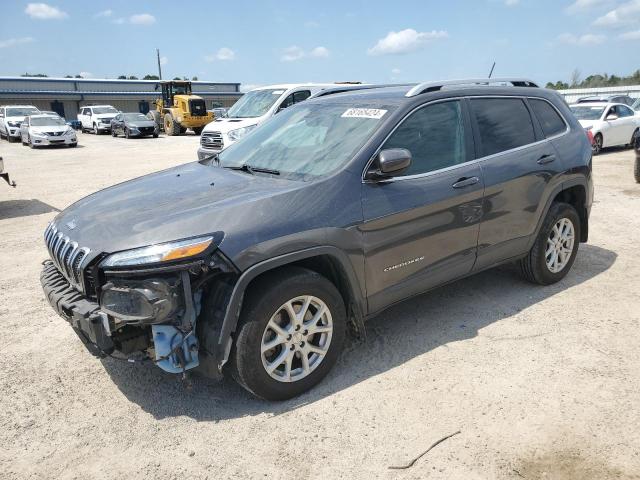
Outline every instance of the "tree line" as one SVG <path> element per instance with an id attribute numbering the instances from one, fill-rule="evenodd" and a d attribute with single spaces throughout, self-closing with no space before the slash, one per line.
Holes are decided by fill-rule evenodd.
<path id="1" fill-rule="evenodd" d="M 609 76 L 607 73 L 599 74 L 592 74 L 581 80 L 580 71 L 574 70 L 568 83 L 561 80 L 554 83 L 549 81 L 545 87 L 558 90 L 580 88 L 594 88 L 622 86 L 640 85 L 640 68 L 630 75 L 620 77 L 614 74 Z"/>
<path id="2" fill-rule="evenodd" d="M 20 75 L 23 77 L 47 78 L 50 77 L 46 74 L 40 73 L 31 74 L 33 73 L 25 73 Z M 121 75 L 116 78 L 122 80 L 139 80 L 138 76 L 132 75 L 128 76 L 124 75 Z M 147 74 L 141 80 L 160 80 L 159 76 L 155 75 Z M 81 79 L 86 78 L 79 74 L 74 75 L 65 75 L 64 78 L 74 78 Z M 189 80 L 189 78 L 185 76 L 181 77 L 174 77 L 173 80 Z M 194 76 L 190 79 L 193 81 L 197 81 L 199 77 Z"/>

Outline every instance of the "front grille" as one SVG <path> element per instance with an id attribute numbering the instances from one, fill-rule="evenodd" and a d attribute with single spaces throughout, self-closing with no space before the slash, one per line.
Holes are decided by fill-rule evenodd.
<path id="1" fill-rule="evenodd" d="M 61 136 L 66 132 L 62 131 L 58 131 L 60 132 L 44 132 L 46 135 L 51 136 Z"/>
<path id="2" fill-rule="evenodd" d="M 206 132 L 201 134 L 201 146 L 204 148 L 218 149 L 222 149 L 224 145 L 223 138 L 221 132 Z"/>
<path id="3" fill-rule="evenodd" d="M 80 247 L 77 242 L 72 241 L 69 237 L 58 231 L 58 227 L 51 223 L 47 228 L 44 235 L 45 243 L 49 251 L 50 257 L 56 267 L 71 284 L 79 290 L 84 292 L 83 277 L 83 269 L 86 265 L 90 249 L 84 247 Z"/>
<path id="4" fill-rule="evenodd" d="M 138 130 L 142 133 L 153 133 L 155 129 L 154 127 L 140 127 Z"/>

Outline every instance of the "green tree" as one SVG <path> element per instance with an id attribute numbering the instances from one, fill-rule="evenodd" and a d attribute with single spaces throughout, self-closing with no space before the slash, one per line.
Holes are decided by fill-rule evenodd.
<path id="1" fill-rule="evenodd" d="M 152 75 L 148 74 L 143 77 L 143 80 L 159 80 L 159 77 L 156 75 Z"/>

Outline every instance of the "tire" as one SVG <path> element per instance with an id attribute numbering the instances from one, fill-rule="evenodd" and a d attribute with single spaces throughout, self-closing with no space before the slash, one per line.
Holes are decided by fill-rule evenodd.
<path id="1" fill-rule="evenodd" d="M 296 396 L 310 389 L 322 380 L 336 362 L 344 340 L 346 328 L 346 316 L 344 302 L 336 287 L 328 280 L 315 272 L 297 267 L 289 267 L 265 275 L 252 283 L 243 306 L 235 342 L 230 355 L 230 373 L 237 382 L 251 393 L 266 400 L 285 400 Z M 318 309 L 323 303 L 328 312 L 318 319 L 316 327 L 324 328 L 322 333 L 309 334 L 311 323 L 296 330 L 284 305 L 295 300 L 300 312 L 304 299 L 311 299 L 307 312 L 307 318 L 318 313 Z M 283 340 L 263 355 L 261 343 L 270 341 L 267 336 L 276 337 L 275 331 L 269 326 L 274 319 L 279 322 L 280 327 L 289 337 L 279 336 Z M 324 357 L 308 350 L 312 347 L 320 351 L 325 344 Z M 268 373 L 266 365 L 270 361 L 276 366 L 272 374 Z M 303 354 L 307 358 L 306 373 L 303 364 Z M 289 376 L 287 381 L 287 362 L 289 366 Z M 327 326 L 333 326 L 329 331 Z"/>
<path id="2" fill-rule="evenodd" d="M 169 136 L 175 136 L 180 134 L 180 125 L 175 121 L 170 113 L 166 113 L 164 116 L 164 127 L 165 133 Z"/>
<path id="3" fill-rule="evenodd" d="M 153 133 L 153 138 L 158 138 L 159 134 L 158 136 L 158 133 Z"/>
<path id="4" fill-rule="evenodd" d="M 21 142 L 23 146 L 27 146 L 28 144 L 28 143 L 24 141 L 23 137 L 21 135 Z"/>
<path id="5" fill-rule="evenodd" d="M 28 145 L 31 149 L 35 149 L 36 148 L 31 139 L 30 134 L 28 137 Z"/>
<path id="6" fill-rule="evenodd" d="M 116 129 L 114 128 L 112 128 L 111 131 L 111 136 L 113 137 L 117 137 Z"/>
<path id="7" fill-rule="evenodd" d="M 204 128 L 204 126 L 200 126 L 202 127 L 193 127 L 192 129 L 197 136 L 201 135 L 202 132 Z"/>
<path id="8" fill-rule="evenodd" d="M 603 137 L 601 133 L 599 133 L 594 136 L 594 143 L 592 147 L 593 152 L 593 156 L 598 155 L 602 152 L 603 144 Z"/>
<path id="9" fill-rule="evenodd" d="M 100 133 L 99 128 L 98 130 L 97 124 L 94 123 L 93 126 L 93 132 L 95 135 L 99 135 Z"/>
<path id="10" fill-rule="evenodd" d="M 13 137 L 11 135 L 7 134 L 7 139 L 9 143 L 14 143 Z"/>
<path id="11" fill-rule="evenodd" d="M 130 133 L 128 129 L 126 127 L 124 130 L 124 134 L 126 139 L 130 139 L 131 137 L 130 138 Z"/>
<path id="12" fill-rule="evenodd" d="M 637 136 L 640 135 L 640 128 L 636 128 L 636 129 L 633 133 L 630 141 L 627 147 L 634 148 Z"/>
<path id="13" fill-rule="evenodd" d="M 571 268 L 576 258 L 580 239 L 581 229 L 580 219 L 574 207 L 565 203 L 557 202 L 552 204 L 546 216 L 535 242 L 527 256 L 518 262 L 523 276 L 528 281 L 542 285 L 549 285 L 557 282 L 564 278 Z M 553 250 L 548 259 L 546 253 L 555 246 L 549 244 L 558 233 L 553 229 L 564 221 L 570 222 L 573 229 L 573 240 L 571 244 L 569 256 L 564 258 L 563 265 L 559 262 L 556 268 L 562 267 L 555 272 L 549 264 L 549 260 L 553 259 Z M 567 241 L 560 240 L 558 249 L 566 251 Z M 556 258 L 562 259 L 556 248 L 555 254 Z"/>
<path id="14" fill-rule="evenodd" d="M 636 157 L 634 167 L 634 173 L 635 181 L 640 184 L 640 153 L 636 153 Z"/>
<path id="15" fill-rule="evenodd" d="M 77 143 L 72 143 L 74 144 L 69 144 L 69 148 L 75 148 L 77 147 Z"/>

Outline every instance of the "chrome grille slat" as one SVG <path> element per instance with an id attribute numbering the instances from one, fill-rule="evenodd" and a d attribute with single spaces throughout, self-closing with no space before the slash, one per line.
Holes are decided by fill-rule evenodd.
<path id="1" fill-rule="evenodd" d="M 83 270 L 86 266 L 86 261 L 89 257 L 90 249 L 80 246 L 68 236 L 58 230 L 54 224 L 50 224 L 45 231 L 44 236 L 45 243 L 51 259 L 56 267 L 69 282 L 79 291 L 84 292 Z"/>
<path id="2" fill-rule="evenodd" d="M 201 134 L 201 146 L 205 148 L 209 148 L 222 149 L 224 145 L 223 137 L 221 132 L 205 132 Z"/>

